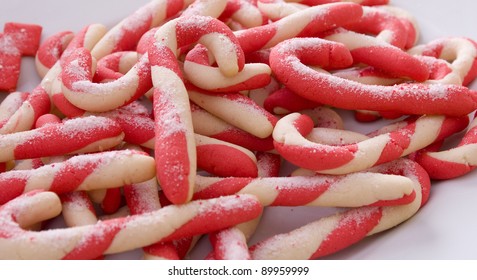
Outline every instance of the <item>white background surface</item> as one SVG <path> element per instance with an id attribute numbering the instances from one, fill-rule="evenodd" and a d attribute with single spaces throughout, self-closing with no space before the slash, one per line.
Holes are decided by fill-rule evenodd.
<path id="1" fill-rule="evenodd" d="M 477 212 L 477 171 L 466 176 L 453 180 L 433 183 L 430 200 L 426 206 L 410 220 L 394 229 L 367 239 L 343 251 L 329 257 L 331 259 L 477 259 L 477 220 L 475 216 Z M 110 27 L 149 1 L 147 0 L 98 0 L 75 1 L 45 0 L 37 1 L 16 0 L 14 1 L 2 1 L 0 11 L 0 26 L 9 21 L 39 24 L 43 26 L 43 39 L 57 32 L 66 30 L 77 31 L 86 25 L 92 23 L 101 23 Z M 470 0 L 451 1 L 445 0 L 422 0 L 418 1 L 392 0 L 392 4 L 406 9 L 416 16 L 421 29 L 421 43 L 443 36 L 466 36 L 477 40 L 477 2 Z M 273 233 L 285 232 L 329 213 L 333 210 L 312 208 L 276 208 L 266 210 L 263 221 L 252 241 L 255 242 Z M 21 77 L 18 90 L 30 92 L 40 81 L 34 70 L 33 59 L 23 59 Z M 202 242 L 191 257 L 200 258 L 209 251 L 206 242 Z M 351 121 L 347 125 L 348 129 L 360 131 L 371 131 L 376 127 L 357 125 Z M 141 254 L 134 253 L 118 256 L 134 258 Z M 475 81 L 470 87 L 477 89 Z"/>

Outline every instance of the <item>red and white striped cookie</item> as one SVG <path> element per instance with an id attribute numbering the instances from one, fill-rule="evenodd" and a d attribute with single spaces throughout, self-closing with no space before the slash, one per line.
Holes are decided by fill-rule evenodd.
<path id="1" fill-rule="evenodd" d="M 62 71 L 61 58 L 50 70 L 43 79 L 41 84 L 49 94 L 54 105 L 59 111 L 68 117 L 76 117 L 84 114 L 84 110 L 79 108 L 71 103 L 63 94 L 62 83 L 62 79 L 61 75 Z M 67 57 L 78 48 L 84 48 L 91 50 L 104 35 L 107 31 L 105 25 L 96 24 L 92 24 L 86 26 L 77 33 L 68 45 L 67 49 L 63 52 L 62 57 Z"/>
<path id="2" fill-rule="evenodd" d="M 225 24 L 211 17 L 195 16 L 177 18 L 168 22 L 158 29 L 155 35 L 156 42 L 150 46 L 148 53 L 152 69 L 152 78 L 154 86 L 154 95 L 153 106 L 155 125 L 155 156 L 157 163 L 157 176 L 162 188 L 168 199 L 174 203 L 184 203 L 191 199 L 196 166 L 196 156 L 192 122 L 188 94 L 182 79 L 181 72 L 176 58 L 179 49 L 193 43 L 200 43 L 207 47 L 215 57 L 220 70 L 227 76 L 232 76 L 236 74 L 244 67 L 244 56 L 235 37 Z"/>
<path id="3" fill-rule="evenodd" d="M 349 51 L 344 45 L 316 38 L 295 38 L 286 41 L 273 48 L 270 57 L 270 65 L 277 79 L 294 92 L 310 100 L 339 108 L 356 110 L 389 111 L 405 114 L 445 114 L 451 116 L 463 116 L 473 111 L 477 106 L 477 93 L 466 87 L 454 85 L 407 83 L 391 86 L 367 85 L 333 76 L 322 69 L 318 71 L 305 65 L 330 68 L 344 68 L 350 66 L 353 60 Z"/>
<path id="4" fill-rule="evenodd" d="M 170 1 L 152 0 L 150 2 L 140 8 L 117 24 L 110 30 L 103 37 L 94 47 L 91 51 L 92 55 L 97 59 L 99 59 L 114 52 L 121 51 L 126 51 L 133 50 L 139 40 L 148 30 L 161 24 L 167 19 L 176 15 L 183 9 L 192 3 L 192 0 L 174 0 Z"/>
<path id="5" fill-rule="evenodd" d="M 411 203 L 397 206 L 373 207 L 360 207 L 345 211 L 320 219 L 289 232 L 270 237 L 250 247 L 252 259 L 314 259 L 334 253 L 360 241 L 366 237 L 389 229 L 409 219 L 424 205 L 428 198 L 430 190 L 430 180 L 425 170 L 412 160 L 401 159 L 394 162 L 386 163 L 369 171 L 382 173 L 401 174 L 409 178 L 413 183 L 415 198 Z"/>
<path id="6" fill-rule="evenodd" d="M 477 119 L 474 118 L 460 142 L 455 147 L 445 150 L 439 150 L 439 146 L 419 151 L 414 155 L 413 154 L 412 159 L 419 163 L 429 174 L 432 179 L 449 179 L 462 176 L 472 171 L 477 167 L 477 163 L 475 160 L 477 153 Z"/>
<path id="7" fill-rule="evenodd" d="M 251 53 L 263 49 L 270 48 L 287 39 L 295 37 L 300 37 L 313 36 L 317 34 L 357 20 L 362 16 L 362 6 L 352 3 L 333 3 L 309 8 L 298 12 L 283 18 L 275 22 L 265 25 L 235 32 L 242 48 L 245 53 Z"/>
<path id="8" fill-rule="evenodd" d="M 75 106 L 84 110 L 94 112 L 102 112 L 112 110 L 130 103 L 136 100 L 140 97 L 152 87 L 150 67 L 148 56 L 144 55 L 140 58 L 135 66 L 123 76 L 116 80 L 105 83 L 95 83 L 92 81 L 94 73 L 95 64 L 91 55 L 87 49 L 83 48 L 79 48 L 62 58 L 62 71 L 61 75 L 62 85 L 62 91 L 65 98 Z"/>
<path id="9" fill-rule="evenodd" d="M 0 162 L 7 161 L 13 159 L 22 159 L 60 155 L 93 152 L 105 150 L 120 144 L 124 136 L 120 126 L 115 122 L 109 119 L 101 117 L 90 116 L 88 117 L 66 120 L 65 122 L 56 124 L 49 124 L 32 130 L 3 135 L 0 135 L 0 140 L 2 144 L 0 148 Z"/>
<path id="10" fill-rule="evenodd" d="M 4 248 L 0 253 L 0 259 L 92 259 L 104 254 L 111 254 L 131 250 L 162 241 L 168 241 L 184 237 L 220 230 L 254 218 L 262 212 L 262 207 L 254 197 L 249 195 L 234 196 L 202 201 L 197 201 L 178 206 L 172 205 L 153 212 L 121 218 L 113 219 L 87 226 L 41 231 L 27 231 L 22 228 L 35 223 L 56 216 L 61 212 L 61 204 L 56 194 L 49 192 L 42 192 L 34 191 L 19 197 L 0 207 L 0 247 Z"/>
<path id="11" fill-rule="evenodd" d="M 337 176 L 324 175 L 308 176 L 250 178 L 240 178 L 236 177 L 226 178 L 219 178 L 198 176 L 196 182 L 196 191 L 194 195 L 194 199 L 206 199 L 239 193 L 255 195 L 264 206 L 312 206 L 335 207 L 357 207 L 371 205 L 381 206 L 406 204 L 413 201 L 414 197 L 412 181 L 403 176 L 363 172 Z"/>
<path id="12" fill-rule="evenodd" d="M 330 145 L 313 142 L 305 137 L 313 130 L 313 121 L 308 117 L 297 112 L 286 116 L 279 120 L 273 133 L 275 148 L 285 159 L 298 166 L 326 174 L 344 174 L 361 170 L 400 158 L 464 129 L 468 123 L 468 117 L 455 118 L 442 116 L 422 116 L 416 119 L 412 118 L 394 125 L 390 125 L 377 133 L 370 138 L 355 144 L 339 145 Z"/>
<path id="13" fill-rule="evenodd" d="M 126 151 L 115 151 L 75 156 L 63 162 L 50 164 L 35 169 L 27 170 L 14 170 L 6 172 L 0 174 L 0 204 L 4 204 L 14 198 L 22 194 L 36 189 L 47 190 L 60 194 L 72 191 L 115 188 L 128 184 L 146 181 L 154 177 L 155 173 L 155 162 L 153 158 L 144 153 L 140 152 L 125 150 Z"/>

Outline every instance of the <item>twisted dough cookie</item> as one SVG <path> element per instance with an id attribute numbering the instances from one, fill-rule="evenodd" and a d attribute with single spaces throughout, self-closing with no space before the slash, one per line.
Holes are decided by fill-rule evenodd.
<path id="1" fill-rule="evenodd" d="M 439 150 L 440 145 L 442 145 L 442 142 L 437 143 L 438 145 L 419 151 L 412 155 L 412 159 L 419 163 L 428 173 L 432 179 L 449 179 L 463 176 L 476 168 L 477 164 L 475 160 L 477 153 L 477 120 L 474 118 L 460 142 L 455 147 L 445 150 Z"/>
<path id="2" fill-rule="evenodd" d="M 261 213 L 262 208 L 254 196 L 246 195 L 225 197 L 209 200 L 193 202 L 179 206 L 172 205 L 153 212 L 108 220 L 91 225 L 70 228 L 49 230 L 36 232 L 22 229 L 34 223 L 56 216 L 61 212 L 61 203 L 56 194 L 49 192 L 32 191 L 19 197 L 0 207 L 0 247 L 4 249 L 0 251 L 0 259 L 92 259 L 104 254 L 112 254 L 146 246 L 161 241 L 167 241 L 226 228 L 254 218 Z"/>
<path id="3" fill-rule="evenodd" d="M 62 66 L 63 70 L 61 75 L 62 85 L 62 91 L 66 99 L 75 106 L 86 111 L 97 112 L 109 111 L 128 104 L 136 100 L 140 97 L 152 87 L 149 61 L 147 55 L 143 55 L 135 66 L 123 76 L 116 80 L 106 83 L 94 83 L 92 80 L 95 67 L 92 56 L 86 48 L 78 48 L 62 58 Z"/>
<path id="4" fill-rule="evenodd" d="M 0 140 L 2 144 L 0 147 L 0 162 L 15 159 L 20 159 L 51 156 L 58 155 L 83 153 L 99 151 L 111 148 L 119 144 L 123 138 L 123 133 L 119 125 L 115 122 L 109 119 L 101 117 L 91 116 L 87 117 L 67 120 L 62 123 L 49 124 L 32 130 L 3 135 L 0 135 Z"/>
<path id="5" fill-rule="evenodd" d="M 425 170 L 413 161 L 405 159 L 395 161 L 372 168 L 369 172 L 376 172 L 394 174 L 400 174 L 409 178 L 412 182 L 416 196 L 411 203 L 398 206 L 376 207 L 361 207 L 348 210 L 321 219 L 296 229 L 288 233 L 281 234 L 271 237 L 252 246 L 250 250 L 253 259 L 314 259 L 331 254 L 362 240 L 366 237 L 391 228 L 409 219 L 427 202 L 430 190 L 430 180 Z"/>
<path id="6" fill-rule="evenodd" d="M 295 37 L 301 37 L 312 36 L 317 34 L 354 21 L 360 18 L 363 12 L 360 5 L 352 3 L 334 3 L 314 7 L 298 12 L 283 18 L 275 22 L 265 25 L 235 32 L 241 47 L 245 53 L 251 53 L 263 49 L 270 48 L 287 39 Z"/>
<path id="7" fill-rule="evenodd" d="M 273 133 L 275 148 L 285 159 L 301 167 L 327 174 L 343 174 L 358 171 L 402 157 L 427 146 L 465 128 L 468 123 L 468 117 L 461 117 L 455 118 L 443 116 L 422 116 L 418 118 L 409 118 L 405 121 L 390 125 L 374 133 L 371 138 L 356 143 L 344 145 L 330 145 L 317 143 L 305 138 L 313 129 L 313 121 L 308 117 L 295 112 L 282 118 L 277 124 Z"/>
<path id="8" fill-rule="evenodd" d="M 369 173 L 364 172 L 339 176 L 302 176 L 270 178 L 218 178 L 197 176 L 194 199 L 205 199 L 240 193 L 255 195 L 264 206 L 313 206 L 336 207 L 356 207 L 368 205 L 398 205 L 408 203 L 414 199 L 415 195 L 412 188 L 412 182 L 407 178 L 401 176 Z"/>
<path id="9" fill-rule="evenodd" d="M 142 182 L 151 179 L 155 174 L 155 162 L 153 158 L 144 153 L 124 150 L 126 151 L 115 151 L 75 156 L 63 162 L 46 165 L 36 169 L 26 170 L 14 170 L 6 172 L 0 174 L 0 204 L 6 203 L 12 199 L 24 193 L 34 190 L 48 190 L 59 194 L 79 190 L 88 190 L 121 187 L 122 185 L 137 182 Z"/>
<path id="10" fill-rule="evenodd" d="M 379 111 L 390 111 L 405 114 L 444 114 L 450 116 L 463 116 L 473 111 L 477 106 L 477 94 L 469 88 L 457 85 L 428 84 L 408 83 L 391 86 L 366 85 L 336 77 L 322 70 L 317 71 L 305 65 L 310 65 L 329 68 L 342 68 L 350 66 L 353 61 L 349 50 L 341 44 L 316 38 L 294 38 L 281 43 L 272 49 L 270 57 L 270 65 L 277 78 L 281 82 L 295 93 L 315 102 L 345 109 L 357 109 Z"/>
<path id="11" fill-rule="evenodd" d="M 153 103 L 155 126 L 155 156 L 157 163 L 157 175 L 164 193 L 170 201 L 177 204 L 184 203 L 190 200 L 192 196 L 196 169 L 196 155 L 191 113 L 188 94 L 182 79 L 182 74 L 176 58 L 179 54 L 179 49 L 193 43 L 201 43 L 209 49 L 216 59 L 219 68 L 225 76 L 234 76 L 243 68 L 245 61 L 244 54 L 240 48 L 237 40 L 230 29 L 223 23 L 211 17 L 192 16 L 190 17 L 180 17 L 165 24 L 155 32 L 156 43 L 150 46 L 148 53 L 152 69 L 152 76 L 154 88 Z"/>

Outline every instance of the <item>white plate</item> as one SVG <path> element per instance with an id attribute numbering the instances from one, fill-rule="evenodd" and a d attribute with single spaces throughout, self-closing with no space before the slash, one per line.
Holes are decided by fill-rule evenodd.
<path id="1" fill-rule="evenodd" d="M 328 258 L 332 259 L 477 259 L 477 243 L 474 238 L 477 234 L 477 222 L 474 215 L 477 211 L 477 171 L 466 176 L 448 181 L 434 182 L 429 202 L 417 215 L 397 228 L 367 239 Z M 0 27 L 7 21 L 41 24 L 43 28 L 43 38 L 60 31 L 68 30 L 77 31 L 89 23 L 102 23 L 110 27 L 134 11 L 149 0 L 130 0 L 73 1 L 47 0 L 38 1 L 16 0 L 14 1 L 4 1 L 0 10 Z M 407 9 L 416 17 L 421 29 L 421 43 L 443 36 L 464 36 L 477 39 L 477 20 L 475 16 L 477 2 L 470 0 L 453 1 L 443 0 L 423 0 L 417 1 L 395 0 L 391 4 Z M 262 223 L 251 242 L 255 242 L 274 233 L 285 232 L 332 211 L 328 209 L 292 208 L 267 209 Z M 18 90 L 30 92 L 40 81 L 34 70 L 33 58 L 25 58 L 22 63 L 22 70 Z M 202 241 L 191 256 L 193 258 L 201 258 L 209 251 L 207 241 Z M 374 127 L 358 125 L 351 122 L 346 127 L 360 131 L 370 131 Z M 137 252 L 117 256 L 121 258 L 135 258 L 140 256 Z M 477 90 L 477 83 L 473 83 L 471 87 Z"/>

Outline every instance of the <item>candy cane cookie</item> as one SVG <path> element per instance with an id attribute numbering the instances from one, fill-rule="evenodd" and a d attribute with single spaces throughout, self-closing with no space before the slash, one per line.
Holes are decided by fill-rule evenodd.
<path id="1" fill-rule="evenodd" d="M 259 63 L 249 63 L 245 64 L 243 69 L 236 75 L 229 77 L 226 76 L 217 68 L 210 65 L 214 63 L 209 57 L 207 49 L 204 46 L 198 45 L 187 54 L 184 63 L 184 73 L 187 80 L 194 85 L 202 89 L 214 92 L 230 92 L 255 89 L 263 87 L 269 84 L 271 80 L 271 69 L 267 64 Z"/>
<path id="2" fill-rule="evenodd" d="M 353 2 L 357 4 L 372 6 L 375 5 L 385 5 L 380 3 L 386 3 L 389 1 L 351 1 L 323 0 L 325 1 L 317 0 L 319 1 L 313 0 L 295 1 L 271 0 L 257 0 L 257 6 L 262 13 L 272 20 L 278 20 L 284 17 L 305 9 L 311 6 L 315 6 L 332 3 L 341 2 Z"/>
<path id="3" fill-rule="evenodd" d="M 37 232 L 24 230 L 23 228 L 39 221 L 53 217 L 59 214 L 61 210 L 61 204 L 56 194 L 49 192 L 36 192 L 28 193 L 0 207 L 1 222 L 0 245 L 3 249 L 0 254 L 0 259 L 92 259 L 104 254 L 112 254 L 138 248 L 161 241 L 165 241 L 222 229 L 255 218 L 261 211 L 261 206 L 253 196 L 248 195 L 234 196 L 202 201 L 197 201 L 178 206 L 172 205 L 153 212 L 105 221 L 91 225 L 69 228 L 49 230 Z M 132 240 L 130 236 L 138 236 Z"/>
<path id="4" fill-rule="evenodd" d="M 77 117 L 84 114 L 84 110 L 79 108 L 71 103 L 63 94 L 61 72 L 62 74 L 62 66 L 61 59 L 64 57 L 69 57 L 76 49 L 81 48 L 92 49 L 107 31 L 106 26 L 99 24 L 92 24 L 86 26 L 77 32 L 60 58 L 60 59 L 50 70 L 43 79 L 41 84 L 49 94 L 52 102 L 59 111 L 68 117 Z"/>
<path id="5" fill-rule="evenodd" d="M 391 161 L 409 154 L 464 129 L 468 123 L 468 117 L 455 118 L 442 116 L 422 116 L 416 119 L 412 118 L 398 125 L 389 125 L 388 131 L 383 131 L 370 138 L 355 144 L 343 145 L 328 145 L 313 142 L 305 138 L 313 129 L 313 122 L 309 117 L 296 113 L 292 113 L 279 120 L 273 133 L 275 148 L 285 159 L 298 166 L 326 174 L 343 174 L 363 170 L 376 165 Z"/>
<path id="6" fill-rule="evenodd" d="M 155 123 L 155 156 L 158 168 L 157 172 L 159 181 L 168 199 L 175 203 L 184 203 L 191 199 L 196 166 L 196 155 L 191 114 L 190 110 L 189 99 L 176 58 L 180 48 L 196 42 L 200 43 L 207 47 L 215 57 L 220 70 L 227 76 L 233 76 L 243 69 L 244 61 L 244 56 L 235 37 L 225 24 L 211 17 L 191 16 L 171 20 L 158 29 L 155 35 L 156 43 L 152 44 L 148 51 L 149 58 L 152 68 L 152 77 L 154 88 L 153 106 Z"/>
<path id="7" fill-rule="evenodd" d="M 449 37 L 447 38 L 442 38 L 434 40 L 426 44 L 416 46 L 408 51 L 410 54 L 417 55 L 431 56 L 449 61 L 452 74 L 449 74 L 445 79 L 441 79 L 435 83 L 450 83 L 461 84 L 466 86 L 476 78 L 477 74 L 477 43 L 468 38 L 454 37 Z"/>
<path id="8" fill-rule="evenodd" d="M 439 180 L 455 178 L 462 176 L 474 170 L 477 165 L 474 159 L 477 152 L 476 148 L 477 138 L 477 120 L 474 118 L 460 142 L 455 147 L 445 150 L 436 149 L 434 152 L 432 149 L 425 149 L 416 153 L 412 158 L 414 160 L 420 164 L 428 173 L 432 179 L 441 179 Z"/>
<path id="9" fill-rule="evenodd" d="M 35 57 L 35 64 L 37 72 L 42 79 L 46 74 L 54 65 L 60 58 L 62 54 L 66 49 L 68 45 L 74 37 L 74 33 L 71 31 L 62 31 L 51 36 L 47 38 L 42 42 L 37 51 Z"/>
<path id="10" fill-rule="evenodd" d="M 259 138 L 265 138 L 271 135 L 274 126 L 277 120 L 277 118 L 263 108 L 259 106 L 249 98 L 239 93 L 213 93 L 191 87 L 188 88 L 189 98 L 196 104 L 214 115 L 239 128 Z"/>
<path id="11" fill-rule="evenodd" d="M 336 77 L 322 71 L 317 71 L 306 66 L 306 64 L 323 67 L 344 68 L 351 65 L 353 60 L 350 53 L 346 47 L 340 44 L 315 38 L 294 38 L 281 43 L 272 49 L 270 60 L 270 66 L 277 79 L 294 92 L 299 95 L 316 102 L 344 109 L 382 111 L 391 111 L 406 114 L 445 114 L 451 116 L 463 116 L 473 111 L 476 107 L 476 93 L 465 86 L 453 85 L 408 83 L 390 86 L 366 85 Z"/>
<path id="12" fill-rule="evenodd" d="M 121 143 L 123 137 L 123 133 L 119 125 L 113 121 L 109 119 L 101 117 L 89 116 L 91 117 L 80 118 L 68 120 L 62 123 L 46 125 L 32 130 L 3 135 L 0 135 L 1 146 L 0 161 L 7 161 L 13 159 L 21 159 L 69 154 L 85 153 L 99 151 L 111 148 Z"/>
<path id="13" fill-rule="evenodd" d="M 114 188 L 127 184 L 149 180 L 155 175 L 154 168 L 154 159 L 146 154 L 133 151 L 114 151 L 75 156 L 63 162 L 45 165 L 37 169 L 25 170 L 13 170 L 0 174 L 0 204 L 3 204 L 20 195 L 31 190 L 38 189 L 53 191 L 59 194 L 79 190 L 86 190 Z"/>
<path id="14" fill-rule="evenodd" d="M 34 56 L 39 46 L 42 29 L 40 25 L 11 22 L 7 22 L 4 26 L 4 31 L 0 35 L 0 70 L 0 91 L 6 91 L 10 92 L 16 89 L 20 74 L 21 60 L 22 56 Z"/>
<path id="15" fill-rule="evenodd" d="M 356 20 L 362 16 L 362 6 L 352 3 L 332 3 L 309 8 L 290 15 L 270 24 L 238 31 L 235 32 L 242 48 L 245 53 L 251 53 L 263 49 L 270 48 L 287 39 L 295 37 L 303 37 L 317 35 L 317 34 Z"/>
<path id="16" fill-rule="evenodd" d="M 234 126 L 215 116 L 191 102 L 192 118 L 193 126 L 196 133 L 231 143 L 235 144 L 253 151 L 269 151 L 274 149 L 273 144 L 273 140 L 271 136 L 264 138 L 260 138 Z"/>
<path id="17" fill-rule="evenodd" d="M 93 57 L 99 59 L 108 54 L 119 51 L 126 51 L 133 50 L 139 40 L 148 30 L 161 24 L 168 18 L 170 18 L 176 15 L 182 10 L 193 2 L 193 0 L 174 0 L 170 1 L 160 0 L 153 0 L 140 8 L 117 24 L 103 36 L 99 42 L 94 47 L 91 51 Z"/>
<path id="18" fill-rule="evenodd" d="M 425 170 L 413 161 L 404 159 L 393 162 L 387 163 L 374 168 L 369 171 L 396 174 L 401 174 L 412 180 L 415 196 L 414 200 L 408 204 L 396 206 L 374 207 L 359 207 L 329 216 L 308 224 L 289 232 L 273 236 L 254 245 L 250 248 L 252 259 L 314 259 L 325 256 L 346 248 L 368 236 L 387 230 L 409 219 L 424 205 L 428 198 L 430 190 L 430 180 Z"/>
<path id="19" fill-rule="evenodd" d="M 381 206 L 406 204 L 414 200 L 413 183 L 407 178 L 401 176 L 365 172 L 361 173 L 355 173 L 339 176 L 322 175 L 318 176 L 271 177 L 265 178 L 241 178 L 235 177 L 225 178 L 196 176 L 196 191 L 193 199 L 205 199 L 240 193 L 255 195 L 264 206 L 312 206 L 335 207 L 357 207 L 371 205 Z"/>
<path id="20" fill-rule="evenodd" d="M 61 75 L 62 83 L 62 91 L 65 98 L 75 106 L 84 110 L 94 112 L 102 112 L 112 110 L 130 103 L 136 100 L 152 87 L 149 61 L 147 55 L 142 56 L 134 67 L 123 76 L 116 80 L 106 83 L 96 83 L 92 82 L 94 64 L 92 56 L 87 49 L 82 48 L 78 48 L 62 59 L 62 66 L 63 70 Z"/>

